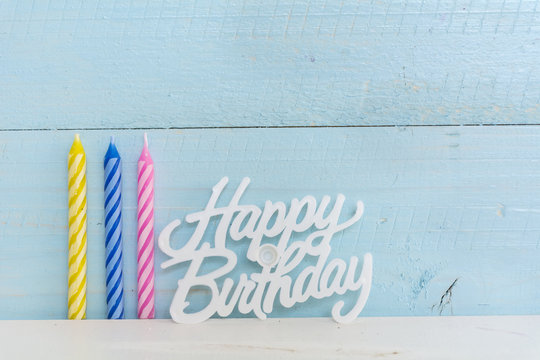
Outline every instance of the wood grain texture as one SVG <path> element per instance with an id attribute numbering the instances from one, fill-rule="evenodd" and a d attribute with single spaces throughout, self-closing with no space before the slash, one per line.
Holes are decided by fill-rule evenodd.
<path id="1" fill-rule="evenodd" d="M 507 316 L 503 317 L 482 317 L 364 318 L 347 325 L 336 324 L 328 319 L 272 319 L 265 321 L 249 319 L 210 320 L 203 324 L 187 326 L 178 325 L 169 320 L 139 320 L 105 321 L 92 320 L 80 322 L 67 321 L 0 321 L 0 335 L 3 340 L 0 356 L 7 359 L 18 358 L 136 359 L 158 358 L 163 359 L 193 358 L 202 359 L 314 359 L 345 359 L 374 360 L 386 359 L 401 360 L 475 360 L 479 359 L 502 360 L 512 359 L 537 360 L 540 352 L 540 316 Z M 33 340 L 32 346 L 25 345 L 28 338 Z"/>
<path id="2" fill-rule="evenodd" d="M 540 198 L 540 126 L 511 126 L 507 127 L 461 127 L 245 129 L 161 130 L 149 131 L 150 149 L 155 162 L 156 180 L 156 233 L 174 219 L 204 208 L 212 188 L 223 175 L 232 179 L 222 202 L 227 202 L 243 176 L 253 179 L 242 201 L 262 206 L 265 200 L 284 201 L 310 194 L 319 199 L 326 194 L 334 196 L 341 191 L 347 198 L 344 216 L 353 209 L 356 200 L 364 200 L 366 211 L 360 222 L 334 239 L 332 255 L 345 258 L 371 251 L 374 258 L 374 285 L 363 316 L 411 315 L 469 315 L 540 314 L 538 279 L 540 275 Z M 67 180 L 66 157 L 73 138 L 73 131 L 0 131 L 0 319 L 61 319 L 67 316 Z M 103 158 L 110 135 L 114 135 L 124 162 L 123 176 L 126 316 L 134 318 L 136 309 L 136 162 L 142 146 L 142 130 L 82 131 L 81 137 L 87 153 L 88 173 L 88 318 L 104 318 L 106 313 L 105 292 L 105 258 L 103 212 Z M 156 270 L 156 317 L 168 317 L 168 308 L 183 268 Z M 299 304 L 290 312 L 278 306 L 273 316 L 329 316 L 331 306 L 338 298 Z M 194 290 L 191 300 L 195 306 L 203 306 L 207 293 Z M 253 265 L 243 262 L 234 274 L 254 270 Z M 178 239 L 187 237 L 193 229 L 186 227 L 177 232 Z M 232 247 L 240 253 L 246 249 L 246 242 L 240 242 Z M 166 259 L 159 250 L 156 254 L 157 265 Z M 356 294 L 347 294 L 345 300 L 351 302 Z"/>
<path id="3" fill-rule="evenodd" d="M 509 124 L 538 124 L 540 93 L 540 12 L 537 0 L 354 1 L 296 0 L 248 1 L 209 0 L 169 1 L 116 0 L 112 1 L 51 0 L 47 1 L 9 0 L 0 2 L 0 123 L 2 128 L 16 129 L 133 128 L 276 126 Z"/>

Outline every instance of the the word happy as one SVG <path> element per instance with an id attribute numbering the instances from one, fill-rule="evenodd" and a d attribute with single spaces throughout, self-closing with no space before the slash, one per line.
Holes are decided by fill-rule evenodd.
<path id="1" fill-rule="evenodd" d="M 197 225 L 192 236 L 180 249 L 173 249 L 170 244 L 172 231 L 181 225 L 181 220 L 175 220 L 165 227 L 158 239 L 160 249 L 172 258 L 162 263 L 163 268 L 190 261 L 185 277 L 180 280 L 170 308 L 172 319 L 180 323 L 198 323 L 206 320 L 216 313 L 223 317 L 230 315 L 236 306 L 243 315 L 252 312 L 262 320 L 272 311 L 276 298 L 285 307 L 289 308 L 310 298 L 322 299 L 337 294 L 360 290 L 355 302 L 347 313 L 342 313 L 345 301 L 339 301 L 332 307 L 332 318 L 338 322 L 350 322 L 357 318 L 364 307 L 370 291 L 372 278 L 372 255 L 365 253 L 360 275 L 356 276 L 359 261 L 356 256 L 351 256 L 348 264 L 342 259 L 328 260 L 331 249 L 330 243 L 334 235 L 356 223 L 362 216 L 364 207 L 362 201 L 357 201 L 355 214 L 344 222 L 338 223 L 346 197 L 339 194 L 330 209 L 331 196 L 324 196 L 318 205 L 314 196 L 306 196 L 301 199 L 293 198 L 288 209 L 284 202 L 266 201 L 263 209 L 255 205 L 240 204 L 240 200 L 250 182 L 250 178 L 244 178 L 227 206 L 215 207 L 228 181 L 225 176 L 213 187 L 211 196 L 204 210 L 187 215 L 184 221 Z M 262 265 L 259 273 L 241 274 L 237 282 L 230 278 L 225 278 L 220 289 L 217 281 L 233 271 L 237 264 L 237 254 L 226 247 L 228 237 L 234 241 L 249 240 L 246 258 Z M 206 287 L 212 296 L 205 308 L 197 312 L 186 313 L 188 292 L 194 287 Z M 226 264 L 210 272 L 199 274 L 202 263 L 216 257 L 224 259 Z M 201 243 L 210 221 L 219 219 L 212 246 L 207 242 Z M 316 264 L 304 267 L 295 279 L 289 274 L 299 266 L 307 255 L 316 258 Z M 290 242 L 292 233 L 302 233 L 315 228 L 303 241 Z M 278 238 L 274 243 L 262 243 L 266 239 Z"/>

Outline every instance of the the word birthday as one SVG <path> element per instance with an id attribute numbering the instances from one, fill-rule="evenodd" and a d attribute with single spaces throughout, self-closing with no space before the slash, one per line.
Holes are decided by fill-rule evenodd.
<path id="1" fill-rule="evenodd" d="M 368 252 L 364 256 L 361 272 L 357 277 L 358 257 L 351 256 L 348 265 L 344 260 L 336 258 L 328 261 L 331 248 L 330 243 L 334 235 L 356 223 L 362 216 L 364 208 L 362 201 L 357 201 L 355 215 L 340 224 L 339 219 L 346 198 L 339 193 L 330 211 L 331 196 L 324 196 L 318 205 L 314 197 L 309 195 L 299 199 L 292 199 L 289 210 L 283 202 L 266 201 L 263 210 L 257 206 L 240 204 L 240 200 L 251 180 L 244 177 L 227 206 L 215 207 L 228 181 L 226 176 L 213 187 L 211 196 L 204 210 L 186 215 L 185 222 L 197 224 L 193 234 L 180 249 L 171 248 L 171 233 L 182 224 L 180 220 L 174 220 L 163 229 L 158 240 L 160 249 L 172 258 L 162 263 L 161 267 L 166 268 L 181 263 L 190 262 L 184 278 L 180 279 L 170 309 L 173 320 L 180 323 L 198 323 L 206 320 L 216 313 L 223 317 L 230 315 L 236 306 L 243 315 L 252 312 L 262 320 L 272 311 L 276 298 L 285 307 L 289 308 L 310 298 L 321 299 L 336 294 L 359 290 L 356 302 L 349 305 L 350 311 L 343 313 L 344 301 L 335 302 L 331 312 L 334 320 L 343 323 L 355 320 L 366 304 L 372 281 L 372 256 Z M 249 239 L 247 258 L 262 265 L 259 273 L 241 274 L 237 283 L 232 278 L 224 278 L 220 289 L 217 281 L 234 270 L 237 264 L 237 254 L 226 246 L 227 237 L 235 241 Z M 210 290 L 211 298 L 202 310 L 195 312 L 186 312 L 188 294 L 193 287 L 204 287 Z M 202 265 L 207 259 L 216 257 L 222 258 L 226 264 L 207 273 L 199 274 Z M 219 218 L 212 246 L 207 242 L 201 243 L 210 221 Z M 306 267 L 294 278 L 289 274 L 300 265 L 306 256 L 314 257 L 317 263 Z M 313 231 L 302 241 L 289 242 L 293 233 L 303 233 L 313 227 Z M 264 238 L 278 238 L 274 244 L 263 243 Z"/>

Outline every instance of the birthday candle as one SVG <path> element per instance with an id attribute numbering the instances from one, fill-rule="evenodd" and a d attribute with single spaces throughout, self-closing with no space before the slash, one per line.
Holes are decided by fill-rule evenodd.
<path id="1" fill-rule="evenodd" d="M 87 244 L 86 225 L 87 220 L 86 213 L 87 209 L 86 192 L 86 159 L 84 150 L 78 134 L 76 135 L 68 156 L 69 227 L 68 272 L 68 319 L 86 319 L 86 254 Z"/>
<path id="2" fill-rule="evenodd" d="M 138 242 L 137 246 L 138 274 L 138 317 L 141 319 L 150 319 L 154 318 L 155 309 L 154 306 L 154 203 L 154 175 L 153 162 L 148 149 L 147 137 L 145 132 L 144 137 L 144 147 L 138 162 Z"/>
<path id="3" fill-rule="evenodd" d="M 105 184 L 104 182 L 105 198 L 105 221 L 106 237 L 105 241 L 106 251 L 106 275 L 108 319 L 124 319 L 123 283 L 123 274 L 122 269 L 123 265 L 122 252 L 122 208 L 121 185 L 122 180 L 121 175 L 121 159 L 117 149 L 114 143 L 114 138 L 111 136 L 111 141 L 105 155 L 104 164 Z"/>

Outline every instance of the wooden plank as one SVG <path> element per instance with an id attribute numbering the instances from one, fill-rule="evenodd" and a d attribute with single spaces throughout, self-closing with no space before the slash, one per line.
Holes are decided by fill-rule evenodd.
<path id="1" fill-rule="evenodd" d="M 389 0 L 368 2 L 311 0 L 233 1 L 194 0 L 181 2 L 130 0 L 49 1 L 15 0 L 0 3 L 0 109 L 1 128 L 20 129 L 95 128 L 284 126 L 506 124 L 538 123 L 540 92 L 540 49 L 538 42 L 540 19 L 538 0 L 422 1 L 393 2 Z"/>
<path id="2" fill-rule="evenodd" d="M 318 199 L 327 194 L 335 197 L 341 191 L 347 198 L 344 217 L 353 209 L 356 200 L 364 200 L 366 211 L 360 222 L 333 240 L 332 255 L 342 258 L 372 252 L 374 259 L 374 285 L 363 316 L 412 315 L 451 315 L 540 314 L 538 279 L 540 275 L 540 199 L 536 195 L 540 189 L 540 127 L 532 126 L 506 127 L 460 127 L 376 128 L 155 130 L 149 132 L 150 147 L 156 163 L 156 233 L 172 220 L 204 208 L 215 184 L 225 175 L 231 179 L 222 201 L 226 204 L 243 176 L 253 179 L 241 202 L 262 206 L 265 200 L 289 202 L 293 198 L 312 194 Z M 0 137 L 0 319 L 61 319 L 66 317 L 67 277 L 67 153 L 73 138 L 73 131 L 3 131 Z M 142 131 L 83 131 L 81 135 L 88 157 L 88 318 L 105 318 L 105 298 L 103 206 L 103 157 L 110 135 L 115 135 L 124 160 L 124 211 L 126 311 L 128 317 L 135 317 L 136 163 L 142 144 Z M 156 270 L 157 317 L 168 317 L 168 307 L 184 268 Z M 322 301 L 312 301 L 296 306 L 291 312 L 278 306 L 273 316 L 328 316 L 337 297 Z M 192 292 L 192 305 L 203 306 L 208 293 Z M 242 261 L 232 275 L 255 270 L 252 264 Z M 176 236 L 184 239 L 194 229 L 182 227 Z M 167 258 L 158 251 L 156 261 L 159 265 Z M 234 245 L 240 253 L 246 249 L 246 242 Z M 352 293 L 343 297 L 348 303 L 357 298 Z"/>
<path id="3" fill-rule="evenodd" d="M 211 320 L 203 324 L 187 326 L 178 325 L 169 320 L 77 321 L 0 321 L 0 334 L 3 340 L 0 355 L 4 358 L 18 358 L 139 359 L 153 358 L 166 359 L 177 359 L 182 356 L 200 359 L 369 359 L 388 358 L 398 360 L 431 359 L 435 360 L 452 359 L 472 360 L 481 359 L 504 360 L 508 359 L 535 360 L 540 352 L 540 316 L 518 317 L 499 317 L 363 318 L 352 324 L 340 326 L 327 319 L 273 319 L 265 321 L 250 319 Z M 32 338 L 32 346 L 28 346 L 27 340 Z"/>

